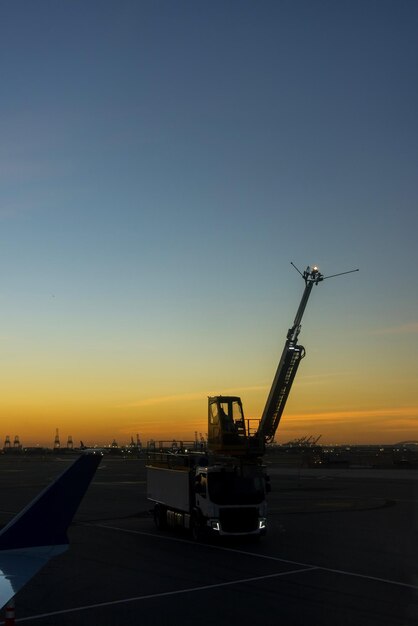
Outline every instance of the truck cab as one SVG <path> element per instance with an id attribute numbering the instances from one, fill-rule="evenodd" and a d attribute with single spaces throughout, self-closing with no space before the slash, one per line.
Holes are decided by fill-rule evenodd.
<path id="1" fill-rule="evenodd" d="M 205 467 L 197 467 L 195 475 L 195 508 L 201 520 L 196 520 L 198 528 L 220 535 L 265 535 L 267 510 L 266 497 L 268 482 L 265 472 L 261 466 L 253 465 L 247 466 L 216 464 Z"/>

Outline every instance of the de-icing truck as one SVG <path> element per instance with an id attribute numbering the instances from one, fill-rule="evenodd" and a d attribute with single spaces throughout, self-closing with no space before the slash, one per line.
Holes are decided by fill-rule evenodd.
<path id="1" fill-rule="evenodd" d="M 189 529 L 195 539 L 209 533 L 221 536 L 260 536 L 266 533 L 267 502 L 266 496 L 270 488 L 269 479 L 262 461 L 266 444 L 272 442 L 281 417 L 300 362 L 305 355 L 305 349 L 297 343 L 303 314 L 313 286 L 325 279 L 315 266 L 303 272 L 305 287 L 293 325 L 288 332 L 281 357 L 261 419 L 257 420 L 245 420 L 240 397 L 233 396 L 217 396 L 208 398 L 208 440 L 206 453 L 167 454 L 159 453 L 151 455 L 147 468 L 147 498 L 154 503 L 154 520 L 159 529 L 171 526 Z"/>

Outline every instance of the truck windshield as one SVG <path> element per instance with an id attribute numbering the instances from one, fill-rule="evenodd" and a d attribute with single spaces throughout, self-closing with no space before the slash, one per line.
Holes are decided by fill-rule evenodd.
<path id="1" fill-rule="evenodd" d="M 212 501 L 217 504 L 229 504 L 234 505 L 243 504 L 256 504 L 261 503 L 264 499 L 264 479 L 260 476 L 256 476 L 244 477 L 234 473 L 222 471 L 218 472 L 208 473 L 208 486 L 209 496 Z"/>

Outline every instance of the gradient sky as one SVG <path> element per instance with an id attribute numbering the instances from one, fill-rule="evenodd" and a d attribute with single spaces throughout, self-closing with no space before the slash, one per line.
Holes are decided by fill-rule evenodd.
<path id="1" fill-rule="evenodd" d="M 287 332 L 305 286 L 290 261 L 302 268 L 315 263 L 325 275 L 360 267 L 360 272 L 326 281 L 313 289 L 299 340 L 307 350 L 275 439 L 280 442 L 306 435 L 322 435 L 322 442 L 391 442 L 418 439 L 418 292 L 417 288 L 418 176 L 418 4 L 413 0 L 253 0 L 178 0 L 4 0 L 0 6 L 0 265 L 0 442 L 17 434 L 24 445 L 52 444 L 57 427 L 63 444 L 69 434 L 88 443 L 129 442 L 130 437 L 189 440 L 207 431 L 207 394 L 241 394 L 247 418 L 261 415 Z"/>

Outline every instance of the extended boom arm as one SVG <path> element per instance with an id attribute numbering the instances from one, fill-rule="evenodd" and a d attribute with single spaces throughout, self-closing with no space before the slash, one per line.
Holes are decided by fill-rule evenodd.
<path id="1" fill-rule="evenodd" d="M 308 267 L 302 275 L 305 282 L 305 288 L 295 318 L 293 325 L 288 332 L 284 348 L 279 363 L 257 432 L 256 437 L 268 442 L 272 441 L 281 418 L 294 379 L 300 362 L 305 355 L 305 351 L 302 345 L 297 345 L 297 341 L 301 326 L 301 322 L 313 285 L 316 285 L 325 278 L 316 267 L 312 268 Z"/>

